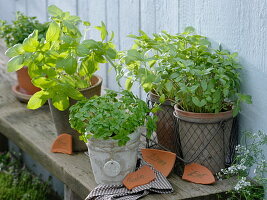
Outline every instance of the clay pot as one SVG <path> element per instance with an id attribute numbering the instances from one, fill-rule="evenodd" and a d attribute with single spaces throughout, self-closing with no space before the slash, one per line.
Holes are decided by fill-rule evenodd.
<path id="1" fill-rule="evenodd" d="M 69 111 L 68 109 L 64 111 L 60 111 L 54 107 L 50 99 L 49 101 L 49 105 L 53 120 L 56 128 L 57 134 L 58 135 L 65 133 L 72 135 L 73 139 L 73 151 L 86 151 L 87 149 L 86 144 L 82 141 L 79 138 L 80 134 L 75 130 L 70 127 L 69 120 Z M 87 98 L 89 98 L 95 95 L 101 96 L 101 91 L 102 79 L 100 76 L 94 75 L 91 80 L 91 87 L 81 90 L 79 91 Z M 78 101 L 71 99 L 70 100 L 70 106 L 75 104 Z"/>
<path id="2" fill-rule="evenodd" d="M 162 105 L 161 103 L 161 108 L 156 114 L 158 118 L 156 131 L 158 143 L 169 150 L 175 153 L 178 152 L 177 149 L 177 144 L 176 142 L 177 136 L 175 133 L 175 118 L 173 115 L 174 109 L 172 105 L 170 100 L 166 100 Z M 149 95 L 150 101 L 153 103 L 159 103 L 159 96 L 150 92 Z"/>
<path id="3" fill-rule="evenodd" d="M 28 73 L 28 69 L 25 65 L 24 67 L 17 71 L 16 73 L 17 73 L 18 86 L 18 91 L 21 93 L 29 95 L 32 95 L 38 91 L 40 91 L 40 88 L 38 88 L 32 84 L 31 79 Z"/>
<path id="4" fill-rule="evenodd" d="M 213 174 L 218 172 L 225 167 L 226 160 L 229 153 L 230 149 L 229 145 L 233 122 L 233 118 L 232 109 L 231 111 L 216 113 L 196 113 L 180 110 L 176 104 L 174 107 L 175 111 L 175 116 L 177 117 L 179 129 L 179 133 L 183 158 L 188 162 L 194 162 L 203 165 L 211 170 Z"/>

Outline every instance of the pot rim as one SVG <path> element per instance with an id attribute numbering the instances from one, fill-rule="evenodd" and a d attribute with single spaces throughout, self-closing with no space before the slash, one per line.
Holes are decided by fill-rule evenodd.
<path id="1" fill-rule="evenodd" d="M 185 120 L 191 119 L 193 120 L 197 120 L 201 119 L 205 120 L 209 120 L 213 121 L 215 119 L 223 120 L 227 120 L 231 118 L 233 118 L 233 109 L 227 111 L 216 113 L 198 113 L 186 111 L 182 110 L 178 108 L 177 104 L 175 104 L 174 107 L 174 116 L 180 119 Z"/>
<path id="2" fill-rule="evenodd" d="M 101 86 L 101 84 L 103 80 L 101 76 L 94 74 L 93 75 L 90 80 L 91 81 L 93 77 L 96 77 L 98 79 L 96 83 L 93 85 L 92 85 L 89 87 L 81 89 L 79 89 L 80 92 L 90 89 L 92 89 L 98 87 L 100 84 Z"/>
<path id="3" fill-rule="evenodd" d="M 160 103 L 159 102 L 160 95 L 159 97 L 159 95 L 154 93 L 153 91 L 149 91 L 149 93 L 148 93 L 150 97 L 149 97 L 152 102 Z M 175 102 L 174 101 L 173 99 L 165 99 L 165 101 L 161 104 L 164 105 L 171 105 Z"/>

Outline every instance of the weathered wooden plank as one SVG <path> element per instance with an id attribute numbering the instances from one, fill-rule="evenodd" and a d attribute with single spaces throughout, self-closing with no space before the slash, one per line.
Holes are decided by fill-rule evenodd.
<path id="1" fill-rule="evenodd" d="M 16 0 L 15 3 L 15 10 L 18 11 L 19 11 L 25 14 L 26 15 L 28 15 L 27 10 L 27 5 L 26 7 L 27 1 L 25 0 Z"/>
<path id="2" fill-rule="evenodd" d="M 77 9 L 78 11 L 77 7 L 76 0 L 64 0 L 66 1 L 58 0 L 48 0 L 48 6 L 51 5 L 55 5 L 62 9 L 62 10 L 66 12 L 67 11 L 69 11 L 71 15 L 77 15 Z"/>
<path id="3" fill-rule="evenodd" d="M 88 8 L 87 13 L 88 11 L 88 20 L 91 22 L 92 26 L 100 26 L 102 20 L 105 24 L 106 22 L 106 5 L 105 0 L 90 0 L 92 1 L 88 1 Z M 88 32 L 87 38 L 91 38 L 97 40 L 101 40 L 100 33 L 98 30 L 94 29 L 93 29 Z"/>
<path id="4" fill-rule="evenodd" d="M 50 118 L 47 118 L 48 114 L 38 117 L 40 123 L 41 120 L 44 124 L 45 130 L 40 131 L 40 126 L 33 121 L 38 115 L 35 111 L 32 117 L 27 118 L 25 119 L 31 123 L 27 126 L 21 127 L 24 122 L 19 123 L 20 120 L 17 119 L 15 115 L 19 115 L 14 113 L 14 115 L 10 114 L 6 116 L 6 120 L 0 119 L 0 126 L 4 133 L 13 141 L 24 151 L 31 155 L 33 159 L 40 163 L 42 165 L 55 176 L 60 179 L 63 183 L 67 183 L 71 190 L 78 194 L 83 198 L 88 194 L 90 189 L 94 188 L 96 184 L 89 180 L 93 180 L 92 173 L 87 174 L 90 168 L 89 164 L 88 159 L 83 153 L 78 154 L 74 156 L 69 156 L 61 154 L 54 154 L 50 152 L 50 148 L 55 136 L 50 133 L 54 132 L 54 128 Z M 10 128 L 15 123 L 19 124 L 20 127 Z M 25 118 L 26 116 L 21 113 L 18 114 Z M 17 134 L 15 133 L 21 130 L 21 134 Z"/>
<path id="5" fill-rule="evenodd" d="M 5 43 L 1 38 L 0 41 L 0 79 L 2 79 L 6 78 L 8 81 L 13 83 L 14 85 L 16 81 L 16 73 L 8 73 L 7 70 L 6 63 L 7 63 L 9 59 L 6 55 L 5 57 L 5 52 L 7 48 L 6 47 Z M 1 97 L 0 100 L 1 102 Z M 0 94 L 1 96 L 1 92 Z"/>
<path id="6" fill-rule="evenodd" d="M 47 21 L 47 1 L 45 0 L 41 0 L 35 1 L 37 0 L 30 0 L 32 1 L 27 0 L 26 4 L 27 8 L 27 14 L 30 16 L 36 16 L 37 18 L 40 22 L 44 22 Z"/>
<path id="7" fill-rule="evenodd" d="M 0 0 L 0 19 L 5 20 L 9 22 L 14 19 L 15 19 L 16 6 L 15 5 L 15 0 L 9 0 L 7 4 L 7 1 L 5 0 Z"/>
<path id="8" fill-rule="evenodd" d="M 89 17 L 89 11 L 88 13 L 89 8 L 88 7 L 88 2 L 90 1 L 84 0 L 80 0 L 78 1 L 77 2 L 77 15 L 82 19 L 80 20 L 87 21 L 88 21 Z M 87 37 L 85 35 L 86 31 L 86 27 L 85 26 L 81 24 L 80 27 L 80 29 L 82 33 L 85 36 L 83 37 Z"/>
<path id="9" fill-rule="evenodd" d="M 180 0 L 178 6 L 178 10 L 179 16 L 178 21 L 179 25 L 179 32 L 181 32 L 183 31 L 185 27 L 190 26 L 195 26 L 195 0 Z"/>
<path id="10" fill-rule="evenodd" d="M 156 0 L 156 5 L 155 3 L 156 11 L 156 17 L 155 15 L 156 21 L 156 32 L 162 32 L 160 31 L 165 30 L 168 32 L 172 34 L 174 34 L 178 32 L 178 11 L 179 5 L 177 0 Z"/>
<path id="11" fill-rule="evenodd" d="M 148 0 L 144 1 L 139 2 L 141 3 L 140 8 L 141 6 L 140 13 L 141 23 L 140 28 L 151 36 L 152 36 L 152 34 L 156 32 L 156 7 L 158 7 L 158 4 L 156 4 L 156 0 Z"/>
<path id="12" fill-rule="evenodd" d="M 156 7 L 155 5 L 156 1 L 154 0 L 147 0 L 145 1 L 140 1 L 141 5 L 140 6 L 140 25 L 140 29 L 147 33 L 149 36 L 153 36 L 151 35 L 156 32 Z M 141 99 L 146 100 L 147 94 L 141 87 Z"/>
<path id="13" fill-rule="evenodd" d="M 92 27 L 97 26 L 101 26 L 101 24 L 102 20 L 105 24 L 106 22 L 106 0 L 90 0 L 92 1 L 88 1 L 88 11 L 87 9 L 88 14 L 88 18 L 87 20 L 91 22 L 92 26 Z M 101 64 L 99 69 L 96 74 L 100 75 L 103 79 L 103 84 L 105 88 L 107 85 L 107 64 Z M 102 40 L 100 35 L 100 31 L 93 28 L 88 31 L 87 36 L 88 40 L 90 38 L 95 40 L 100 41 Z"/>
<path id="14" fill-rule="evenodd" d="M 106 14 L 106 23 L 107 29 L 109 32 L 113 31 L 115 36 L 114 37 L 113 41 L 116 46 L 117 50 L 118 49 L 120 48 L 119 39 L 120 41 L 119 34 L 119 0 L 114 0 L 112 1 L 106 0 L 106 9 L 107 7 Z M 117 91 L 121 90 L 116 81 L 116 74 L 114 69 L 109 65 L 108 66 L 108 70 L 106 78 L 107 84 L 107 88 L 112 89 L 116 91 Z"/>
<path id="15" fill-rule="evenodd" d="M 132 34 L 138 35 L 139 34 L 140 26 L 140 6 L 139 1 L 133 0 L 129 1 L 119 1 L 119 25 L 120 29 L 119 33 L 120 41 L 120 48 L 124 50 L 130 49 L 133 44 L 133 39 L 128 37 L 127 36 L 127 35 Z M 139 96 L 140 96 L 141 91 L 139 85 L 140 84 L 135 83 L 132 88 L 133 93 Z M 123 78 L 122 83 L 126 82 Z"/>
<path id="16" fill-rule="evenodd" d="M 64 185 L 64 200 L 82 200 L 79 196 L 72 191 L 67 185 Z"/>
<path id="17" fill-rule="evenodd" d="M 230 49 L 234 51 L 238 50 L 240 42 L 240 34 L 241 36 L 240 29 L 240 5 L 241 1 L 234 1 L 228 0 L 223 2 L 219 1 L 213 1 L 211 0 L 207 1 L 199 1 L 195 6 L 195 27 L 197 32 L 210 38 L 218 44 L 213 46 L 217 47 L 220 42 L 223 48 Z M 231 23 L 231 26 L 227 25 Z"/>
<path id="18" fill-rule="evenodd" d="M 240 37 L 240 42 L 238 48 L 239 55 L 242 56 L 242 63 L 246 64 L 246 68 L 255 71 L 267 73 L 267 64 L 266 66 L 267 60 L 266 56 L 267 54 L 267 1 L 255 1 L 257 2 L 247 1 L 240 1 L 241 6 L 240 11 L 240 21 L 239 25 L 234 28 L 240 29 L 238 37 Z M 249 72 L 252 73 L 254 72 Z"/>

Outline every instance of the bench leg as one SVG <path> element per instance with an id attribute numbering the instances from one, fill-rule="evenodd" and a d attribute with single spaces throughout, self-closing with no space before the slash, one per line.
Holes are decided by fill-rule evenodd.
<path id="1" fill-rule="evenodd" d="M 64 200 L 82 200 L 79 196 L 72 191 L 68 186 L 64 184 Z"/>
<path id="2" fill-rule="evenodd" d="M 0 152 L 8 151 L 8 140 L 5 136 L 0 133 Z"/>

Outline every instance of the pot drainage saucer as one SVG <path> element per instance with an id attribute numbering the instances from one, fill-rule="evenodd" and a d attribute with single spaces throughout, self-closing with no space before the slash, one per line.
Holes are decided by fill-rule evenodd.
<path id="1" fill-rule="evenodd" d="M 19 85 L 16 85 L 12 86 L 12 91 L 16 97 L 20 102 L 27 103 L 31 97 L 33 95 L 26 94 L 21 92 L 19 88 Z"/>

